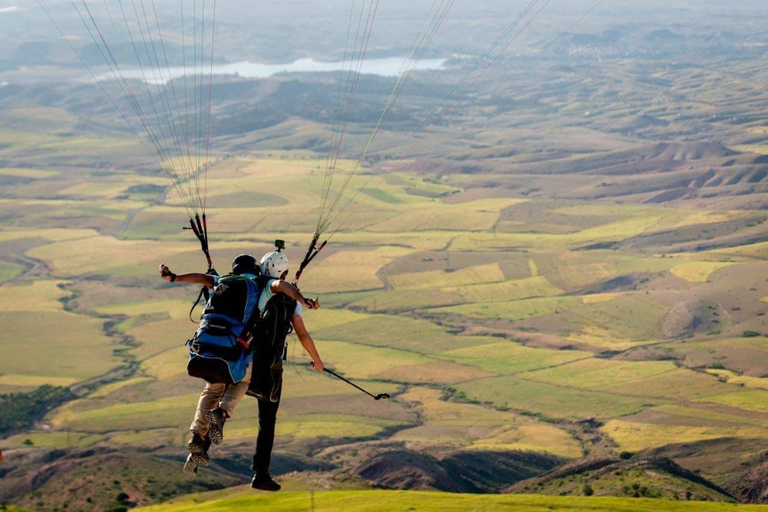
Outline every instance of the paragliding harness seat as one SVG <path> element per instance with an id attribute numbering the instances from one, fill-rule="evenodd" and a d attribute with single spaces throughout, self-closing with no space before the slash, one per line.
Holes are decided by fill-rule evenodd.
<path id="1" fill-rule="evenodd" d="M 257 276 L 249 274 L 235 275 L 233 274 L 221 277 L 207 300 L 200 324 L 193 338 L 188 340 L 189 358 L 187 369 L 190 376 L 201 378 L 211 383 L 233 384 L 242 381 L 252 360 L 250 345 L 255 322 L 259 319 L 257 306 L 261 288 Z"/>
<path id="2" fill-rule="evenodd" d="M 255 327 L 251 346 L 253 350 L 254 362 L 250 384 L 247 394 L 263 401 L 279 402 L 282 380 L 282 362 L 286 347 L 286 338 L 292 331 L 291 319 L 296 311 L 296 301 L 283 294 L 276 294 L 266 304 Z"/>

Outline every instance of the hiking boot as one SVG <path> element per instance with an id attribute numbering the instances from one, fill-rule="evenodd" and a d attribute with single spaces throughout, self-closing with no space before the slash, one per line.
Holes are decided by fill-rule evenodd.
<path id="1" fill-rule="evenodd" d="M 250 486 L 254 489 L 272 492 L 280 491 L 281 485 L 273 480 L 269 474 L 265 475 L 266 476 L 254 475 Z"/>
<path id="2" fill-rule="evenodd" d="M 188 475 L 192 477 L 196 477 L 198 470 L 198 466 L 194 461 L 191 452 L 187 458 L 185 463 L 183 467 L 183 472 Z"/>
<path id="3" fill-rule="evenodd" d="M 190 453 L 191 462 L 192 461 L 198 466 L 207 466 L 209 463 L 209 456 L 207 452 L 210 442 L 207 437 L 204 439 L 198 433 L 193 433 L 192 437 L 187 444 L 187 447 Z"/>
<path id="4" fill-rule="evenodd" d="M 208 436 L 213 444 L 220 445 L 223 441 L 223 430 L 226 419 L 224 412 L 221 408 L 217 408 L 206 413 L 209 424 Z"/>

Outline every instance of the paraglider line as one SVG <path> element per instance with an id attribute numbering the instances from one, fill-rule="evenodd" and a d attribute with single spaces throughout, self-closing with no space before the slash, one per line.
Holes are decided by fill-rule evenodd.
<path id="1" fill-rule="evenodd" d="M 211 136 L 211 110 L 212 88 L 212 83 L 214 59 L 215 31 L 216 21 L 216 11 L 217 1 L 213 0 L 213 9 L 211 35 L 211 52 L 209 76 L 208 99 L 207 131 L 206 140 L 206 147 L 204 165 L 202 171 L 204 175 L 203 204 L 203 218 L 205 218 L 205 212 L 207 201 L 208 172 L 209 162 L 209 152 Z"/>

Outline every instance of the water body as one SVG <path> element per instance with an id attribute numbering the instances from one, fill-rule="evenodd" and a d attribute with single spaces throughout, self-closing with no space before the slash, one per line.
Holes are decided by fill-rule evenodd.
<path id="1" fill-rule="evenodd" d="M 293 63 L 281 64 L 264 64 L 245 61 L 213 66 L 213 75 L 235 75 L 246 78 L 265 78 L 284 73 L 331 72 L 350 68 L 350 62 L 320 62 L 308 58 L 297 60 Z M 368 59 L 363 62 L 361 73 L 387 77 L 397 76 L 405 69 L 409 69 L 415 65 L 415 70 L 437 70 L 442 69 L 447 59 L 423 59 L 417 63 L 398 57 L 376 59 Z M 199 67 L 195 68 L 189 67 L 154 68 L 144 67 L 144 73 L 139 69 L 122 69 L 122 75 L 128 78 L 143 79 L 149 83 L 157 84 L 166 82 L 171 79 L 180 78 L 186 75 L 191 76 L 195 74 L 200 75 L 201 71 Z M 96 79 L 103 80 L 113 78 L 111 74 L 101 74 Z M 211 70 L 206 66 L 201 70 L 206 79 Z"/>

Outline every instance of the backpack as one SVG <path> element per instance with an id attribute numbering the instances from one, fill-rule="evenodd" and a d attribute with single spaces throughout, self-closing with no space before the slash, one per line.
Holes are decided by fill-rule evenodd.
<path id="1" fill-rule="evenodd" d="M 251 379 L 247 393 L 261 400 L 275 402 L 279 401 L 282 378 L 282 362 L 286 344 L 286 338 L 292 331 L 291 319 L 295 313 L 296 301 L 283 294 L 277 294 L 268 301 L 262 312 L 254 330 L 251 346 L 254 353 L 254 364 Z"/>
<path id="2" fill-rule="evenodd" d="M 189 359 L 187 369 L 190 376 L 201 378 L 211 383 L 233 384 L 242 381 L 252 360 L 250 345 L 253 327 L 259 316 L 257 306 L 260 293 L 260 288 L 254 276 L 249 274 L 235 275 L 222 276 L 212 291 L 208 300 L 198 329 L 192 339 L 187 342 L 189 350 Z"/>

